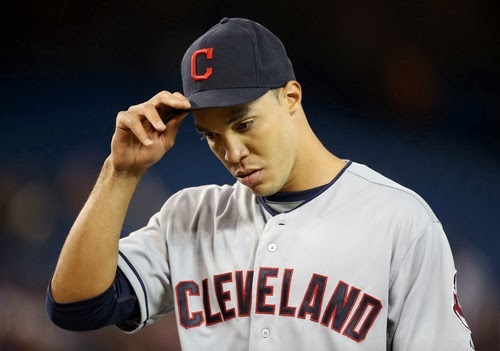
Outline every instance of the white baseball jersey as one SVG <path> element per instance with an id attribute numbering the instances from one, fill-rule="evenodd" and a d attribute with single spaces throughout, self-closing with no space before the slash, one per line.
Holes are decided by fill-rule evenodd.
<path id="1" fill-rule="evenodd" d="M 175 311 L 181 345 L 184 350 L 361 350 L 365 351 L 396 350 L 413 351 L 432 350 L 447 351 L 472 350 L 471 336 L 456 296 L 454 263 L 449 244 L 439 221 L 424 200 L 412 191 L 392 181 L 363 165 L 352 162 L 326 190 L 292 211 L 272 216 L 248 188 L 240 184 L 218 186 L 212 185 L 184 189 L 169 198 L 160 211 L 151 218 L 147 226 L 120 240 L 119 266 L 129 279 L 139 299 L 141 310 L 140 324 L 135 331 L 170 312 Z"/>

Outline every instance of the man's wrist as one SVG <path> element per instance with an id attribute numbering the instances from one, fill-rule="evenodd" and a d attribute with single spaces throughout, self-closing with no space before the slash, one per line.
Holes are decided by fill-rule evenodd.
<path id="1" fill-rule="evenodd" d="M 121 182 L 136 184 L 138 183 L 146 171 L 146 169 L 137 169 L 133 168 L 127 169 L 119 169 L 114 165 L 111 154 L 104 162 L 103 171 L 106 179 Z"/>

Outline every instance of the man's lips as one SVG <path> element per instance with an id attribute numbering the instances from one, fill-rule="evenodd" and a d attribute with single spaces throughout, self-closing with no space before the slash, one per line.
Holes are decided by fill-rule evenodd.
<path id="1" fill-rule="evenodd" d="M 261 169 L 257 169 L 253 170 L 250 170 L 240 171 L 236 173 L 236 177 L 240 183 L 249 187 L 250 187 L 256 184 L 260 177 L 261 171 Z"/>
<path id="2" fill-rule="evenodd" d="M 254 170 L 249 170 L 239 171 L 235 173 L 236 178 L 243 178 L 250 175 L 260 170 L 258 169 L 252 169 Z"/>

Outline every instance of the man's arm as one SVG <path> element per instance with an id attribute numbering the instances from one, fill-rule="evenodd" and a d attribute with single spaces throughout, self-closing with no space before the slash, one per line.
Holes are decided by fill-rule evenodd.
<path id="1" fill-rule="evenodd" d="M 116 126 L 111 145 L 111 155 L 106 159 L 94 188 L 72 227 L 63 247 L 51 282 L 51 290 L 54 300 L 59 303 L 69 303 L 90 299 L 104 292 L 111 286 L 116 274 L 118 257 L 118 244 L 127 209 L 137 185 L 145 171 L 160 159 L 172 146 L 181 123 L 187 112 L 176 115 L 167 121 L 166 117 L 174 110 L 191 108 L 188 100 L 179 93 L 171 93 L 163 91 L 144 103 L 130 107 L 127 111 L 119 112 L 116 119 Z"/>
<path id="2" fill-rule="evenodd" d="M 456 272 L 452 252 L 445 234 L 440 223 L 434 220 L 416 238 L 409 248 L 394 280 L 391 285 L 389 299 L 388 350 L 399 351 L 441 350 L 446 351 L 473 351 L 471 333 L 461 313 L 457 313 L 458 299 L 456 292 Z"/>

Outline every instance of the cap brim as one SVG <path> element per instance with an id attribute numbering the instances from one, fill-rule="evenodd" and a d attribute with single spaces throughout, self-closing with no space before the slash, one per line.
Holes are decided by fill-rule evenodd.
<path id="1" fill-rule="evenodd" d="M 202 91 L 191 94 L 188 99 L 191 104 L 190 111 L 207 108 L 226 107 L 244 104 L 254 100 L 260 97 L 270 90 L 269 86 L 259 88 L 242 88 L 218 89 Z"/>

